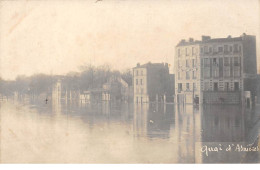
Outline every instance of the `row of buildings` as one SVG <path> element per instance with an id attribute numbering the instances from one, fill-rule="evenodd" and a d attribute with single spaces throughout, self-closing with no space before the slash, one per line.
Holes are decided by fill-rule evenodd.
<path id="1" fill-rule="evenodd" d="M 175 57 L 174 74 L 170 74 L 169 69 L 169 64 L 165 63 L 147 63 L 142 65 L 138 63 L 133 69 L 132 76 L 132 85 L 125 82 L 120 76 L 116 77 L 112 77 L 100 88 L 96 88 L 81 92 L 78 97 L 81 103 L 85 103 L 105 101 L 122 101 L 138 103 L 176 103 L 181 104 L 188 103 L 192 104 L 196 103 L 219 104 L 223 103 L 228 104 L 243 104 L 250 108 L 255 101 L 257 94 L 260 90 L 257 87 L 257 70 L 256 47 L 256 40 L 255 36 L 243 34 L 239 37 L 213 38 L 209 36 L 202 36 L 202 40 L 195 40 L 191 38 L 188 40 L 182 40 L 175 46 Z M 73 96 L 70 93 L 65 96 Z"/>
<path id="2" fill-rule="evenodd" d="M 256 38 L 254 36 L 244 34 L 239 37 L 216 38 L 214 39 L 209 36 L 202 36 L 202 39 L 198 41 L 191 38 L 187 41 L 182 39 L 177 45 L 175 51 L 175 64 L 174 68 L 175 76 L 169 73 L 169 68 L 167 63 L 149 63 L 142 65 L 138 64 L 133 69 L 134 102 L 138 103 L 155 101 L 160 102 L 166 102 L 174 95 L 174 99 L 169 100 L 178 103 L 209 103 L 244 104 L 251 107 L 255 100 L 256 92 L 257 71 L 256 48 Z"/>
<path id="3" fill-rule="evenodd" d="M 73 90 L 65 87 L 67 86 L 62 82 L 62 77 L 58 79 L 57 80 L 53 85 L 52 90 L 52 97 L 53 101 L 62 102 L 60 101 L 69 102 L 78 102 L 83 104 L 86 103 L 99 103 L 104 101 L 111 102 L 120 102 L 122 101 L 127 102 L 132 101 L 133 96 L 132 87 L 131 85 L 130 85 L 123 79 L 119 76 L 112 76 L 101 87 L 91 88 L 87 90 L 79 90 L 81 89 Z"/>

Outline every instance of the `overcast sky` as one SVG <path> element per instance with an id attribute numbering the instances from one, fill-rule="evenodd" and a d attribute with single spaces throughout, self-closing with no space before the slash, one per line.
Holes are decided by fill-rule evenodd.
<path id="1" fill-rule="evenodd" d="M 108 64 L 114 69 L 122 70 L 134 67 L 138 61 L 142 64 L 149 61 L 154 62 L 167 62 L 173 65 L 174 59 L 174 52 L 176 44 L 182 39 L 187 39 L 190 37 L 200 40 L 202 35 L 209 35 L 214 38 L 231 36 L 236 37 L 244 33 L 258 36 L 257 37 L 259 51 L 259 0 L 198 0 L 194 1 L 186 0 L 161 0 L 158 2 L 155 0 L 106 0 L 95 2 L 95 0 L 90 0 L 86 2 L 82 0 L 74 1 L 65 1 L 57 0 L 55 1 L 0 1 L 0 73 L 2 78 L 7 79 L 13 79 L 18 75 L 31 75 L 36 73 L 57 74 L 65 74 L 71 71 L 78 71 L 79 66 L 85 64 L 101 65 Z"/>

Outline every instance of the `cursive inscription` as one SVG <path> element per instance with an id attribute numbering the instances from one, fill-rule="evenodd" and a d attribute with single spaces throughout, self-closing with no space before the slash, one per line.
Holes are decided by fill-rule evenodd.
<path id="1" fill-rule="evenodd" d="M 259 152 L 259 146 L 253 146 L 250 144 L 246 145 L 238 144 L 230 144 L 226 146 L 225 147 L 220 144 L 218 144 L 215 146 L 202 145 L 201 150 L 201 152 L 207 156 L 209 156 L 210 153 L 225 152 Z"/>

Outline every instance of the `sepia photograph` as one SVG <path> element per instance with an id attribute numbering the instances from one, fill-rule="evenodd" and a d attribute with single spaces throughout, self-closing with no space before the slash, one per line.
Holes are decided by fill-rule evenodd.
<path id="1" fill-rule="evenodd" d="M 260 0 L 106 0 L 0 0 L 0 164 L 260 164 L 260 159 Z"/>

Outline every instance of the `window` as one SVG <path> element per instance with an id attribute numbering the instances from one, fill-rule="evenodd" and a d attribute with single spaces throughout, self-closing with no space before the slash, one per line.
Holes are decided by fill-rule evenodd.
<path id="1" fill-rule="evenodd" d="M 188 70 L 186 73 L 186 79 L 190 79 L 190 76 Z"/>
<path id="2" fill-rule="evenodd" d="M 240 67 L 234 67 L 234 76 L 236 77 L 240 77 Z"/>
<path id="3" fill-rule="evenodd" d="M 138 76 L 138 70 L 136 70 L 136 76 Z"/>
<path id="4" fill-rule="evenodd" d="M 239 66 L 240 64 L 240 60 L 239 59 L 241 58 L 237 57 L 234 57 L 234 66 Z"/>
<path id="5" fill-rule="evenodd" d="M 181 92 L 182 90 L 182 83 L 178 83 L 178 91 Z"/>
<path id="6" fill-rule="evenodd" d="M 143 70 L 141 70 L 141 75 L 143 75 Z"/>
<path id="7" fill-rule="evenodd" d="M 196 63 L 195 64 L 195 59 L 192 59 L 192 67 L 195 67 Z"/>
<path id="8" fill-rule="evenodd" d="M 223 47 L 218 47 L 218 52 L 223 52 Z"/>
<path id="9" fill-rule="evenodd" d="M 212 53 L 212 47 L 209 47 L 209 53 Z"/>
<path id="10" fill-rule="evenodd" d="M 204 89 L 205 91 L 209 91 L 210 89 L 210 83 L 209 82 L 205 82 L 204 85 Z"/>
<path id="11" fill-rule="evenodd" d="M 217 59 L 215 58 L 213 58 L 213 64 L 214 66 L 218 66 Z"/>
<path id="12" fill-rule="evenodd" d="M 224 45 L 224 52 L 227 53 L 228 51 L 228 45 Z"/>
<path id="13" fill-rule="evenodd" d="M 213 48 L 213 52 L 215 55 L 218 51 L 217 45 L 216 47 L 214 44 Z"/>
<path id="14" fill-rule="evenodd" d="M 143 82 L 142 79 L 140 79 L 140 83 L 142 86 Z"/>
<path id="15" fill-rule="evenodd" d="M 234 89 L 235 91 L 239 91 L 239 82 L 235 82 L 234 85 Z"/>
<path id="16" fill-rule="evenodd" d="M 182 79 L 181 78 L 181 72 L 178 72 L 178 80 Z"/>
<path id="17" fill-rule="evenodd" d="M 204 61 L 204 67 L 209 67 L 210 65 L 210 60 L 207 58 L 205 58 Z"/>
<path id="18" fill-rule="evenodd" d="M 241 47 L 240 45 L 238 51 L 241 52 Z"/>
<path id="19" fill-rule="evenodd" d="M 188 48 L 185 48 L 185 53 L 187 57 L 188 55 Z"/>
<path id="20" fill-rule="evenodd" d="M 229 91 L 230 86 L 229 88 L 229 82 L 225 82 L 225 88 L 224 86 L 225 91 Z"/>
<path id="21" fill-rule="evenodd" d="M 224 77 L 230 77 L 230 68 L 228 67 L 224 67 Z"/>
<path id="22" fill-rule="evenodd" d="M 200 53 L 203 53 L 203 48 L 201 46 L 200 51 Z"/>
<path id="23" fill-rule="evenodd" d="M 216 82 L 214 82 L 214 91 L 218 91 L 218 83 Z"/>
<path id="24" fill-rule="evenodd" d="M 186 83 L 186 90 L 189 90 L 190 88 L 189 83 Z"/>
<path id="25" fill-rule="evenodd" d="M 214 78 L 218 78 L 219 76 L 219 69 L 220 68 L 217 67 L 213 68 L 212 72 L 213 70 L 213 76 Z"/>
<path id="26" fill-rule="evenodd" d="M 136 79 L 136 85 L 138 85 L 138 79 Z"/>
<path id="27" fill-rule="evenodd" d="M 238 52 L 238 44 L 234 44 L 234 52 Z"/>
<path id="28" fill-rule="evenodd" d="M 224 60 L 224 66 L 230 66 L 230 59 L 227 57 L 225 57 Z"/>
<path id="29" fill-rule="evenodd" d="M 207 53 L 208 53 L 208 46 L 204 46 L 204 52 Z"/>
<path id="30" fill-rule="evenodd" d="M 210 69 L 211 68 L 207 67 L 205 68 L 204 69 L 204 78 L 209 78 L 210 76 Z"/>
<path id="31" fill-rule="evenodd" d="M 196 71 L 193 71 L 193 77 L 192 75 L 193 79 L 196 79 Z"/>
<path id="32" fill-rule="evenodd" d="M 231 45 L 229 48 L 230 53 L 231 52 L 232 52 L 233 49 Z"/>
<path id="33" fill-rule="evenodd" d="M 178 50 L 178 57 L 182 56 L 181 55 L 181 52 L 179 48 Z"/>
<path id="34" fill-rule="evenodd" d="M 179 59 L 178 61 L 178 68 L 182 67 L 181 66 L 181 63 Z"/>
<path id="35" fill-rule="evenodd" d="M 192 55 L 196 54 L 195 53 L 195 49 L 196 48 L 192 47 Z"/>
<path id="36" fill-rule="evenodd" d="M 196 83 L 193 83 L 193 89 L 195 92 L 196 88 Z"/>
<path id="37" fill-rule="evenodd" d="M 189 67 L 189 62 L 190 61 L 186 60 L 186 67 Z"/>

